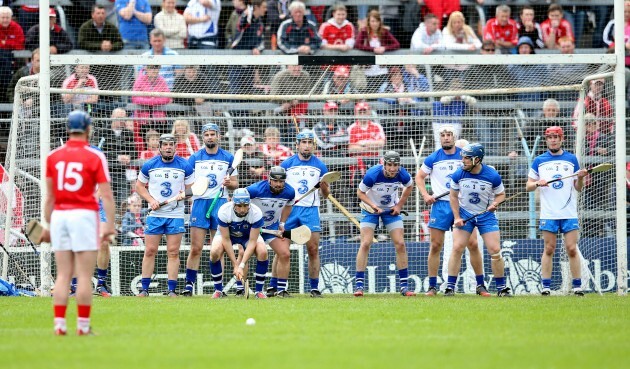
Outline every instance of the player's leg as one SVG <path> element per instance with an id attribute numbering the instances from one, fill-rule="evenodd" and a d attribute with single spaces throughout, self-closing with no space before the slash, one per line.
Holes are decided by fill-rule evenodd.
<path id="1" fill-rule="evenodd" d="M 491 267 L 496 284 L 497 292 L 497 296 L 502 297 L 507 297 L 512 296 L 509 291 L 510 289 L 506 287 L 506 281 L 504 269 L 504 260 L 501 254 L 500 241 L 500 231 L 494 231 L 485 233 L 479 232 L 482 233 L 482 238 L 491 258 Z"/>
<path id="2" fill-rule="evenodd" d="M 309 277 L 311 292 L 311 297 L 322 297 L 321 293 L 319 290 L 319 284 L 320 262 L 319 252 L 320 232 L 312 232 L 310 240 L 306 243 L 308 257 L 309 257 L 308 263 Z"/>
<path id="3" fill-rule="evenodd" d="M 66 317 L 66 313 L 70 291 L 68 289 L 68 285 L 73 275 L 74 265 L 74 254 L 68 250 L 62 251 L 55 251 L 56 272 L 57 272 L 54 288 L 53 300 L 54 310 L 54 329 L 56 335 L 66 335 L 67 330 Z"/>
<path id="4" fill-rule="evenodd" d="M 177 233 L 175 234 L 166 234 L 167 246 L 167 271 L 168 279 L 167 283 L 168 287 L 168 291 L 166 294 L 170 297 L 178 297 L 176 292 L 178 275 L 179 274 L 180 260 L 179 254 L 183 233 Z"/>
<path id="5" fill-rule="evenodd" d="M 400 215 L 391 215 L 387 214 L 381 216 L 384 225 L 389 233 L 395 248 L 396 254 L 396 262 L 400 283 L 400 291 L 403 296 L 415 296 L 416 294 L 408 288 L 408 255 L 404 239 L 404 228 L 402 218 Z"/>
<path id="6" fill-rule="evenodd" d="M 206 217 L 207 211 L 213 199 L 196 199 L 193 203 L 190 216 L 190 236 L 191 238 L 190 251 L 187 258 L 186 269 L 186 283 L 185 290 L 181 292 L 183 296 L 192 296 L 200 264 L 202 250 L 205 242 L 207 233 L 211 226 L 211 220 Z M 219 207 L 215 206 L 213 212 Z M 216 230 L 216 225 L 214 229 Z"/>
<path id="7" fill-rule="evenodd" d="M 476 284 L 477 284 L 476 293 L 481 296 L 486 297 L 490 297 L 491 295 L 487 290 L 485 285 L 483 265 L 483 259 L 481 251 L 479 247 L 478 240 L 478 230 L 475 228 L 471 234 L 468 241 L 467 247 L 469 251 L 470 257 L 470 262 L 475 274 Z"/>
<path id="8" fill-rule="evenodd" d="M 221 261 L 225 252 L 224 247 L 222 242 L 222 238 L 220 234 L 216 234 L 212 239 L 210 255 L 210 269 L 215 291 L 212 296 L 212 298 L 221 298 L 226 296 L 223 290 L 223 267 Z"/>
<path id="9" fill-rule="evenodd" d="M 288 280 L 290 269 L 290 240 L 286 238 L 275 238 L 270 241 L 269 245 L 275 253 L 272 268 L 272 280 L 275 272 L 273 270 L 275 264 L 276 285 L 272 288 L 270 279 L 270 286 L 267 290 L 267 296 L 270 297 L 269 294 L 270 290 L 276 293 L 280 297 L 290 297 L 287 291 L 288 289 Z M 277 292 L 273 291 L 274 288 Z"/>
<path id="10" fill-rule="evenodd" d="M 149 292 L 148 292 L 154 271 L 155 265 L 155 257 L 157 253 L 159 244 L 163 234 L 151 234 L 145 233 L 145 250 L 142 263 L 141 286 L 141 290 L 137 296 L 140 297 L 149 297 Z"/>
<path id="11" fill-rule="evenodd" d="M 277 292 L 279 292 L 279 280 L 280 278 L 278 274 L 278 270 L 279 256 L 275 254 L 272 262 L 271 275 L 269 286 L 266 293 L 268 297 L 272 297 L 276 295 Z"/>
<path id="12" fill-rule="evenodd" d="M 360 244 L 356 259 L 356 266 L 355 287 L 354 296 L 359 297 L 364 296 L 365 271 L 366 271 L 369 252 L 373 242 L 375 230 L 378 223 L 378 216 L 376 215 L 363 216 L 365 217 L 361 220 L 360 227 Z M 376 225 L 374 222 L 376 218 Z"/>
<path id="13" fill-rule="evenodd" d="M 542 295 L 545 296 L 550 296 L 551 278 L 553 264 L 553 256 L 555 252 L 557 241 L 558 224 L 556 220 L 541 219 L 540 224 L 540 229 L 542 232 L 544 243 L 544 247 L 541 259 L 541 267 Z"/>
<path id="14" fill-rule="evenodd" d="M 77 292 L 76 297 L 78 313 L 77 318 L 77 335 L 87 335 L 91 334 L 90 322 L 90 318 L 92 302 L 92 278 L 96 264 L 97 254 L 97 250 L 91 251 L 83 251 L 75 252 L 74 260 L 76 273 L 78 281 Z"/>
<path id="15" fill-rule="evenodd" d="M 255 252 L 257 260 L 255 272 L 254 276 L 256 281 L 255 292 L 255 298 L 268 298 L 263 292 L 264 285 L 269 263 L 267 250 L 266 245 L 261 236 L 258 241 L 257 243 Z"/>
<path id="16" fill-rule="evenodd" d="M 310 288 L 310 296 L 318 298 L 322 297 L 319 287 L 320 259 L 319 252 L 319 245 L 321 228 L 320 221 L 319 207 L 310 207 L 294 206 L 290 215 L 285 225 L 285 229 L 292 229 L 305 224 L 311 231 L 311 238 L 307 241 L 306 245 L 308 257 L 308 265 Z"/>
<path id="17" fill-rule="evenodd" d="M 111 254 L 109 241 L 105 240 L 101 244 L 99 249 L 97 253 L 96 270 L 97 276 L 97 283 L 96 292 L 103 297 L 111 297 L 111 291 L 106 282 Z M 101 228 L 102 230 L 105 224 L 101 224 Z"/>
<path id="18" fill-rule="evenodd" d="M 440 261 L 440 256 L 444 242 L 445 232 L 450 229 L 453 223 L 453 215 L 448 201 L 438 201 L 432 205 L 431 209 L 429 225 L 430 243 L 430 247 L 427 262 L 429 282 L 429 287 L 426 296 L 435 296 L 437 293 L 437 278 Z"/>
<path id="19" fill-rule="evenodd" d="M 578 233 L 577 229 L 574 229 L 565 233 L 564 234 L 564 240 L 565 246 L 569 261 L 569 265 L 572 277 L 572 283 L 573 293 L 577 296 L 584 296 L 581 284 L 581 264 L 580 255 L 578 251 L 577 245 L 578 237 Z"/>
<path id="20" fill-rule="evenodd" d="M 473 222 L 469 220 L 462 228 L 453 228 L 453 245 L 448 265 L 447 287 L 445 291 L 444 295 L 449 297 L 455 295 L 455 287 L 457 283 L 457 280 L 461 266 L 461 261 L 462 255 L 474 227 Z"/>

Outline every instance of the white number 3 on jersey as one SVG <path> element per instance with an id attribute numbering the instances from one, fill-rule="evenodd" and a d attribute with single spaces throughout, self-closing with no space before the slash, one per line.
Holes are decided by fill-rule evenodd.
<path id="1" fill-rule="evenodd" d="M 59 191 L 64 190 L 71 192 L 75 192 L 81 189 L 83 183 L 83 179 L 80 173 L 83 168 L 83 163 L 77 162 L 71 162 L 67 163 L 63 161 L 59 161 L 55 166 L 58 172 L 57 181 L 57 188 Z"/>

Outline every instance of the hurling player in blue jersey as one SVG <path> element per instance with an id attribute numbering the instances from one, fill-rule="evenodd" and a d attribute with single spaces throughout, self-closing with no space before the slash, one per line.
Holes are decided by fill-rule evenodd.
<path id="1" fill-rule="evenodd" d="M 300 197 L 320 182 L 320 193 L 326 198 L 330 194 L 328 184 L 320 181 L 321 177 L 328 172 L 326 165 L 313 154 L 315 147 L 315 139 L 312 131 L 305 130 L 297 134 L 297 153 L 281 163 L 281 167 L 285 168 L 287 173 L 287 183 L 295 189 L 296 198 Z M 308 263 L 310 287 L 310 296 L 316 298 L 322 297 L 319 287 L 320 262 L 319 253 L 319 244 L 321 228 L 319 211 L 320 201 L 319 190 L 295 203 L 285 226 L 288 230 L 303 225 L 308 226 L 312 233 L 310 240 L 306 243 L 308 256 Z"/>
<path id="2" fill-rule="evenodd" d="M 455 145 L 456 135 L 454 127 L 449 125 L 443 125 L 439 129 L 441 147 L 425 159 L 421 168 L 416 175 L 416 182 L 425 203 L 431 206 L 431 211 L 429 224 L 430 246 L 427 263 L 428 267 L 429 287 L 425 295 L 434 296 L 438 293 L 437 286 L 437 279 L 440 257 L 444 242 L 445 232 L 451 229 L 454 220 L 448 196 L 437 199 L 429 194 L 425 186 L 425 179 L 430 176 L 431 187 L 435 195 L 442 194 L 450 190 L 450 178 L 456 170 L 462 167 L 461 149 Z M 467 244 L 470 255 L 471 264 L 474 270 L 477 283 L 477 294 L 486 297 L 490 296 L 484 284 L 483 262 L 482 255 L 478 247 L 477 231 L 473 230 Z"/>
<path id="3" fill-rule="evenodd" d="M 173 134 L 162 134 L 159 140 L 160 155 L 152 158 L 143 164 L 136 183 L 136 192 L 147 202 L 152 210 L 147 217 L 145 233 L 145 251 L 142 266 L 142 289 L 138 295 L 140 297 L 147 297 L 155 265 L 155 258 L 162 235 L 166 235 L 168 261 L 167 266 L 168 282 L 168 296 L 175 297 L 180 263 L 179 253 L 182 237 L 185 231 L 184 222 L 184 203 L 179 200 L 160 207 L 160 203 L 178 194 L 180 200 L 185 199 L 184 189 L 190 187 L 194 181 L 193 170 L 186 159 L 175 155 L 177 141 Z"/>
<path id="4" fill-rule="evenodd" d="M 260 181 L 247 187 L 247 189 L 250 194 L 252 202 L 262 211 L 264 224 L 263 229 L 280 230 L 282 233 L 285 229 L 285 223 L 291 213 L 294 202 L 295 194 L 295 189 L 286 183 L 287 174 L 285 169 L 279 166 L 274 166 L 269 170 L 268 180 Z M 290 240 L 282 237 L 277 237 L 271 234 L 263 234 L 262 237 L 270 246 L 274 251 L 275 255 L 273 263 L 272 274 L 270 282 L 270 286 L 267 290 L 267 296 L 290 297 L 287 289 L 290 264 Z"/>
<path id="5" fill-rule="evenodd" d="M 264 224 L 262 211 L 256 205 L 252 204 L 249 192 L 245 189 L 241 188 L 234 191 L 231 201 L 221 206 L 218 213 L 218 224 L 219 234 L 215 235 L 212 241 L 210 256 L 210 268 L 215 290 L 211 298 L 221 298 L 227 296 L 223 291 L 223 268 L 221 263 L 224 253 L 227 254 L 234 266 L 234 275 L 241 280 L 245 274 L 245 267 L 251 256 L 255 253 L 257 260 L 255 272 L 256 285 L 255 290 L 255 297 L 262 299 L 268 298 L 263 292 L 265 278 L 268 267 L 268 256 L 265 244 L 260 234 L 260 229 Z M 235 257 L 233 245 L 239 245 L 239 255 L 240 263 Z"/>
<path id="6" fill-rule="evenodd" d="M 477 228 L 491 257 L 491 266 L 496 283 L 498 297 L 511 297 L 510 288 L 507 287 L 504 272 L 504 261 L 501 254 L 499 224 L 494 212 L 497 208 L 499 203 L 505 199 L 505 192 L 501 177 L 495 169 L 482 163 L 485 153 L 484 146 L 478 143 L 466 145 L 461 151 L 463 167 L 459 169 L 452 175 L 450 185 L 450 204 L 454 219 L 453 240 L 453 247 L 448 270 L 447 286 L 444 296 L 454 296 L 457 279 L 460 270 L 462 253 L 469 241 L 474 228 Z M 482 214 L 465 222 L 463 221 L 476 214 Z"/>
<path id="7" fill-rule="evenodd" d="M 186 268 L 186 283 L 185 290 L 181 292 L 183 296 L 192 296 L 200 263 L 201 252 L 209 229 L 212 237 L 215 235 L 218 223 L 217 216 L 219 208 L 227 202 L 228 194 L 227 189 L 231 190 L 238 189 L 237 170 L 231 176 L 227 176 L 227 171 L 231 166 L 234 158 L 232 154 L 219 147 L 220 137 L 219 127 L 213 123 L 207 123 L 202 128 L 203 143 L 205 147 L 194 154 L 188 159 L 190 166 L 194 169 L 195 179 L 202 177 L 207 177 L 209 181 L 208 189 L 202 196 L 193 196 L 193 203 L 190 216 L 191 249 L 187 259 Z M 213 201 L 215 195 L 221 191 L 224 185 L 225 189 L 216 203 L 210 218 L 206 217 L 207 212 Z"/>
<path id="8" fill-rule="evenodd" d="M 557 243 L 557 232 L 564 234 L 564 243 L 569 260 L 569 266 L 571 271 L 573 292 L 576 296 L 584 296 L 581 286 L 581 261 L 577 246 L 579 225 L 577 215 L 577 192 L 581 191 L 584 185 L 584 177 L 589 173 L 585 170 L 581 169 L 576 156 L 562 148 L 564 137 L 563 129 L 557 126 L 553 126 L 546 129 L 545 138 L 548 149 L 547 152 L 535 158 L 530 169 L 526 186 L 526 191 L 533 191 L 539 188 L 541 205 L 540 214 L 540 228 L 542 232 L 544 243 L 544 249 L 541 260 L 542 296 L 550 296 L 552 266 L 552 262 Z M 548 185 L 548 181 L 564 177 L 577 172 L 577 177 L 568 178 Z"/>
<path id="9" fill-rule="evenodd" d="M 374 238 L 374 231 L 381 220 L 389 232 L 396 251 L 396 261 L 400 282 L 400 291 L 403 296 L 416 296 L 408 287 L 408 257 L 405 243 L 403 222 L 400 213 L 413 189 L 413 180 L 405 168 L 400 165 L 400 154 L 395 151 L 387 151 L 383 158 L 383 163 L 372 167 L 367 171 L 357 190 L 359 200 L 371 207 L 377 213 L 371 214 L 362 209 L 363 218 L 360 223 L 360 246 L 356 259 L 356 288 L 353 296 L 363 296 L 364 290 L 365 271 L 367 267 L 368 254 Z M 399 201 L 398 194 L 399 188 L 404 188 Z"/>

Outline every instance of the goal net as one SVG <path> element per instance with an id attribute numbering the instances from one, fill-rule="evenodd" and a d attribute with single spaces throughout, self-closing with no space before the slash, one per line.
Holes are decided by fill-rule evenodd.
<path id="1" fill-rule="evenodd" d="M 4 229 L 13 229 L 17 218 L 40 218 L 40 145 L 56 148 L 66 140 L 65 118 L 72 109 L 82 109 L 92 114 L 94 125 L 92 144 L 101 146 L 109 162 L 117 206 L 118 243 L 112 250 L 110 282 L 116 294 L 134 294 L 141 271 L 143 214 L 132 214 L 133 190 L 139 166 L 155 154 L 158 135 L 173 132 L 178 138 L 178 155 L 186 157 L 203 148 L 201 126 L 212 121 L 221 127 L 221 146 L 232 152 L 242 147 L 246 153 L 239 170 L 239 184 L 243 187 L 264 179 L 269 168 L 295 153 L 296 132 L 311 129 L 317 138 L 317 153 L 331 171 L 342 172 L 342 178 L 331 186 L 333 199 L 321 200 L 320 289 L 327 293 L 351 293 L 354 287 L 355 263 L 359 242 L 359 229 L 340 207 L 360 221 L 362 215 L 355 192 L 367 168 L 377 164 L 385 150 L 400 151 L 403 166 L 414 176 L 424 159 L 439 147 L 438 128 L 446 124 L 454 126 L 459 138 L 482 143 L 486 149 L 484 163 L 494 166 L 501 174 L 508 196 L 523 190 L 531 160 L 546 150 L 542 134 L 547 126 L 561 125 L 567 133 L 565 148 L 577 153 L 585 168 L 616 160 L 614 130 L 622 128 L 614 119 L 615 94 L 610 56 L 576 55 L 570 59 L 549 55 L 525 56 L 431 56 L 409 55 L 326 57 L 269 56 L 265 57 L 186 55 L 164 57 L 72 55 L 52 57 L 51 85 L 50 137 L 41 138 L 37 84 L 32 80 L 21 80 L 16 89 L 16 104 L 6 165 L 8 183 L 20 189 L 23 203 L 20 215 L 5 206 Z M 583 259 L 585 290 L 617 291 L 618 276 L 616 230 L 620 219 L 615 210 L 615 172 L 624 169 L 616 165 L 612 170 L 588 176 L 585 189 L 580 195 L 580 249 Z M 509 201 L 498 210 L 508 286 L 518 294 L 540 293 L 540 263 L 543 245 L 538 225 L 539 203 L 535 192 Z M 405 239 L 409 257 L 410 288 L 419 293 L 428 289 L 427 265 L 429 208 L 415 189 L 405 206 Z M 366 292 L 398 292 L 395 250 L 383 227 L 376 231 L 377 242 L 371 247 L 366 274 Z M 18 228 L 6 244 L 13 255 L 28 257 L 27 274 L 38 286 L 52 282 L 54 264 L 42 271 L 40 264 L 50 262 L 50 252 L 34 253 Z M 308 255 L 303 245 L 292 245 L 290 292 L 303 292 L 308 284 Z M 564 292 L 571 278 L 560 240 L 553 266 L 553 291 Z M 166 291 L 166 251 L 159 252 L 151 293 Z M 197 292 L 209 295 L 212 291 L 207 245 L 203 255 Z M 474 274 L 469 264 L 463 263 L 457 289 L 474 294 Z M 98 82 L 88 87 L 64 88 L 73 77 Z M 484 250 L 485 284 L 494 289 L 489 257 Z M 1 276 L 18 277 L 3 253 Z M 189 238 L 186 232 L 183 242 L 180 271 L 184 274 Z M 452 239 L 448 231 L 444 254 L 448 256 Z M 227 262 L 225 276 L 232 276 Z M 180 274 L 180 289 L 185 277 Z"/>

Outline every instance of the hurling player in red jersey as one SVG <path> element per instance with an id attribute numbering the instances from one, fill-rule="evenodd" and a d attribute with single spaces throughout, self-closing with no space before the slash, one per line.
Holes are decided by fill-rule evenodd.
<path id="1" fill-rule="evenodd" d="M 57 275 L 53 300 L 55 335 L 65 335 L 67 331 L 65 315 L 68 301 L 68 286 L 74 273 L 78 279 L 76 295 L 78 310 L 77 335 L 91 335 L 90 314 L 92 299 L 92 288 L 91 279 L 95 269 L 97 253 L 103 239 L 108 239 L 114 235 L 115 208 L 106 158 L 101 151 L 90 146 L 88 139 L 91 128 L 91 119 L 84 111 L 73 111 L 68 115 L 67 126 L 69 138 L 66 144 L 51 152 L 47 157 L 46 172 L 46 183 L 47 187 L 44 218 L 51 230 L 44 229 L 42 241 L 51 242 L 57 266 Z M 107 219 L 104 229 L 99 229 L 100 223 L 96 193 L 97 184 Z"/>

